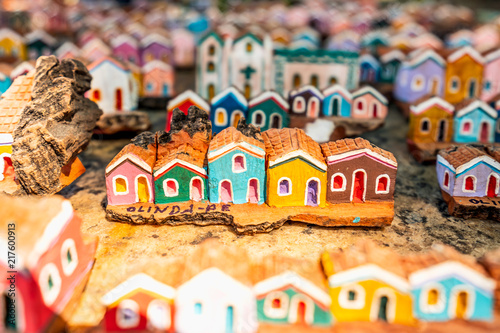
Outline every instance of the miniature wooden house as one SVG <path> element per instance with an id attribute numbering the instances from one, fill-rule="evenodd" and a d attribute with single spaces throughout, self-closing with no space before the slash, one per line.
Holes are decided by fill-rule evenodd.
<path id="1" fill-rule="evenodd" d="M 456 112 L 454 120 L 454 126 L 453 141 L 459 143 L 471 143 L 475 142 L 490 143 L 495 142 L 495 130 L 497 125 L 498 115 L 497 111 L 484 102 L 476 99 L 468 99 L 456 106 Z"/>
<path id="2" fill-rule="evenodd" d="M 460 48 L 468 46 L 472 46 L 473 34 L 474 34 L 471 30 L 463 29 L 462 29 L 451 34 L 447 37 L 446 42 L 447 47 L 451 49 L 458 48 Z"/>
<path id="3" fill-rule="evenodd" d="M 500 70 L 500 48 L 485 55 L 485 62 L 483 74 L 483 85 L 481 91 L 482 91 L 480 96 L 483 101 L 490 101 L 494 97 L 500 94 L 500 79 L 498 75 L 497 75 Z"/>
<path id="4" fill-rule="evenodd" d="M 18 64 L 12 70 L 10 74 L 11 79 L 14 80 L 18 77 L 24 75 L 28 74 L 31 71 L 35 69 L 35 67 L 33 63 L 29 61 L 25 61 Z"/>
<path id="5" fill-rule="evenodd" d="M 4 93 L 10 86 L 12 82 L 10 76 L 0 72 L 0 95 Z"/>
<path id="6" fill-rule="evenodd" d="M 412 39 L 412 45 L 414 49 L 429 49 L 438 50 L 442 49 L 444 45 L 443 44 L 442 40 L 435 35 L 431 33 L 427 32 L 419 35 Z"/>
<path id="7" fill-rule="evenodd" d="M 432 97 L 428 99 L 424 97 L 425 100 L 418 104 L 410 108 L 409 125 L 408 139 L 415 143 L 451 142 L 453 132 L 454 106 L 439 97 Z"/>
<path id="8" fill-rule="evenodd" d="M 7 28 L 2 28 L 0 31 L 0 57 L 2 57 L 22 60 L 26 60 L 27 56 L 26 52 L 25 39 L 21 36 L 12 30 Z"/>
<path id="9" fill-rule="evenodd" d="M 352 102 L 352 94 L 340 85 L 336 84 L 329 87 L 322 92 L 324 97 L 323 102 L 322 112 L 323 116 L 334 116 L 349 117 L 351 116 Z"/>
<path id="10" fill-rule="evenodd" d="M 207 112 L 207 114 L 210 110 L 210 106 L 207 101 L 191 90 L 187 90 L 168 101 L 167 107 L 167 111 L 166 132 L 170 131 L 171 122 L 174 109 L 178 109 L 186 115 L 190 106 L 195 106 Z"/>
<path id="11" fill-rule="evenodd" d="M 108 165 L 106 169 L 106 182 L 108 205 L 127 205 L 142 202 L 154 202 L 153 168 L 155 163 L 156 153 L 155 143 L 156 138 L 154 134 L 146 132 L 132 140 L 132 143 L 124 147 L 113 159 Z"/>
<path id="12" fill-rule="evenodd" d="M 364 35 L 361 39 L 361 47 L 369 50 L 370 52 L 375 53 L 376 49 L 380 47 L 385 47 L 389 46 L 389 37 L 387 33 L 383 31 L 376 31 L 376 30 L 368 33 Z"/>
<path id="13" fill-rule="evenodd" d="M 26 43 L 28 54 L 28 58 L 31 60 L 35 60 L 39 58 L 37 57 L 51 55 L 54 50 L 54 47 L 57 42 L 56 39 L 43 30 L 35 30 L 25 36 Z"/>
<path id="14" fill-rule="evenodd" d="M 386 98 L 379 92 L 371 86 L 366 86 L 352 93 L 352 107 L 351 116 L 352 118 L 371 119 L 380 118 L 384 119 L 387 115 L 388 111 L 388 102 Z"/>
<path id="15" fill-rule="evenodd" d="M 110 57 L 105 57 L 93 62 L 87 67 L 92 77 L 91 89 L 87 94 L 88 98 L 92 100 L 98 104 L 100 109 L 107 113 L 118 111 L 129 111 L 135 108 L 132 104 L 131 79 L 130 72 L 124 64 Z"/>
<path id="16" fill-rule="evenodd" d="M 224 88 L 223 81 L 223 75 L 227 76 L 227 72 L 223 62 L 228 60 L 223 56 L 224 52 L 224 42 L 218 34 L 214 32 L 210 32 L 199 40 L 197 49 L 196 90 L 205 99 L 210 100 Z M 212 121 L 214 125 L 216 124 Z"/>
<path id="17" fill-rule="evenodd" d="M 139 273 L 130 277 L 103 296 L 101 300 L 102 304 L 106 306 L 106 312 L 104 316 L 104 326 L 106 330 L 110 332 L 123 331 L 150 331 L 173 332 L 173 325 L 175 289 L 143 273 Z"/>
<path id="18" fill-rule="evenodd" d="M 128 62 L 132 63 L 136 65 L 141 65 L 140 58 L 140 54 L 139 45 L 137 40 L 131 36 L 127 34 L 121 34 L 111 39 L 110 45 L 111 45 L 113 56 L 120 60 L 124 62 Z"/>
<path id="19" fill-rule="evenodd" d="M 497 149 L 490 147 L 486 147 L 463 145 L 465 146 L 452 146 L 439 152 L 436 166 L 438 182 L 441 188 L 442 192 L 452 197 L 490 197 L 494 198 L 499 196 L 500 172 L 500 155 Z"/>
<path id="20" fill-rule="evenodd" d="M 163 204 L 175 202 L 185 202 L 190 200 L 197 201 L 203 201 L 208 199 L 207 169 L 205 163 L 206 156 L 208 148 L 208 143 L 205 138 L 191 137 L 186 131 L 181 131 L 174 134 L 176 138 L 166 144 L 162 144 L 162 136 L 158 136 L 158 157 L 154 167 L 155 197 L 155 203 L 159 204 Z"/>
<path id="21" fill-rule="evenodd" d="M 60 60 L 67 58 L 79 58 L 81 54 L 81 52 L 80 48 L 75 45 L 74 43 L 67 41 L 57 48 L 54 53 L 58 58 Z"/>
<path id="22" fill-rule="evenodd" d="M 445 94 L 445 99 L 452 104 L 457 104 L 466 99 L 474 98 L 478 98 L 481 92 L 483 75 L 484 57 L 471 47 L 464 47 L 454 52 L 447 58 Z"/>
<path id="23" fill-rule="evenodd" d="M 318 265 L 294 261 L 279 257 L 272 256 L 263 260 L 262 264 L 253 270 L 254 274 L 259 276 L 255 281 L 254 290 L 257 300 L 257 313 L 259 323 L 283 326 L 288 324 L 322 328 L 330 327 L 332 323 L 332 316 L 330 311 L 331 299 L 325 288 L 323 273 Z M 293 271 L 300 270 L 301 275 Z"/>
<path id="24" fill-rule="evenodd" d="M 360 58 L 360 82 L 371 83 L 378 82 L 381 69 L 381 66 L 378 60 L 371 54 L 363 54 Z"/>
<path id="25" fill-rule="evenodd" d="M 297 90 L 291 91 L 289 96 L 290 114 L 304 116 L 310 118 L 317 118 L 320 116 L 320 112 L 322 108 L 322 104 L 324 96 L 314 85 L 306 85 Z"/>
<path id="26" fill-rule="evenodd" d="M 5 253 L 0 261 L 0 288 L 2 300 L 0 307 L 0 312 L 6 317 L 7 309 L 15 308 L 15 322 L 4 319 L 0 322 L 0 331 L 12 330 L 23 332 L 62 331 L 64 322 L 68 320 L 84 288 L 92 266 L 97 245 L 96 239 L 85 240 L 80 232 L 81 220 L 75 214 L 70 202 L 60 197 L 54 197 L 39 199 L 9 197 L 5 196 L 1 198 L 3 204 L 1 225 L 4 231 L 0 236 L 0 244 L 6 244 L 2 248 Z M 22 242 L 16 243 L 16 259 L 14 265 L 8 265 L 15 261 L 7 257 L 7 244 L 13 237 L 8 237 L 8 230 L 15 230 L 15 234 Z M 16 271 L 15 281 L 9 280 L 12 276 L 12 271 Z M 14 292 L 11 283 L 15 285 Z"/>
<path id="27" fill-rule="evenodd" d="M 98 61 L 104 57 L 112 56 L 112 51 L 110 47 L 103 41 L 99 38 L 93 38 L 84 44 L 81 50 L 81 56 L 85 59 L 91 62 Z"/>
<path id="28" fill-rule="evenodd" d="M 402 63 L 406 58 L 405 54 L 401 51 L 396 49 L 393 49 L 383 54 L 380 58 L 381 68 L 379 76 L 379 82 L 392 84 L 395 80 L 400 67 Z"/>
<path id="29" fill-rule="evenodd" d="M 195 52 L 196 46 L 195 37 L 193 33 L 186 29 L 175 29 L 172 33 L 173 55 L 175 67 L 188 68 L 193 66 L 195 61 Z"/>
<path id="30" fill-rule="evenodd" d="M 289 121 L 289 104 L 277 93 L 273 91 L 266 91 L 249 101 L 248 112 L 248 118 L 250 123 L 264 131 L 273 128 L 281 128 L 288 127 Z"/>
<path id="31" fill-rule="evenodd" d="M 172 66 L 160 60 L 153 60 L 146 63 L 142 68 L 143 94 L 144 97 L 160 97 L 162 98 L 169 97 L 174 94 L 174 70 Z"/>
<path id="32" fill-rule="evenodd" d="M 407 103 L 413 103 L 425 96 L 430 94 L 436 96 L 444 97 L 445 85 L 445 70 L 446 64 L 442 57 L 432 50 L 428 50 L 415 53 L 410 56 L 408 60 L 402 63 L 395 80 L 394 91 L 395 98 L 399 101 Z"/>
<path id="33" fill-rule="evenodd" d="M 452 248 L 436 244 L 431 251 L 427 253 L 408 257 L 405 261 L 405 265 L 408 272 L 413 298 L 413 312 L 416 319 L 423 321 L 447 321 L 455 319 L 474 321 L 491 321 L 493 317 L 493 293 L 495 286 L 494 280 L 489 277 L 485 269 L 477 263 L 475 259 L 461 254 Z"/>
<path id="34" fill-rule="evenodd" d="M 263 132 L 268 165 L 267 174 L 267 205 L 276 207 L 291 206 L 324 206 L 326 202 L 326 175 L 327 167 L 320 146 L 300 129 L 284 128 L 280 130 L 273 129 Z"/>
<path id="35" fill-rule="evenodd" d="M 234 87 L 231 87 L 224 90 L 212 99 L 211 101 L 210 120 L 212 121 L 214 133 L 217 133 L 228 127 L 232 126 L 236 127 L 241 118 L 246 118 L 247 116 L 248 103 L 244 96 Z"/>
<path id="36" fill-rule="evenodd" d="M 154 33 L 148 34 L 142 39 L 140 43 L 141 55 L 141 63 L 143 66 L 154 60 L 159 60 L 167 64 L 171 65 L 173 62 L 173 48 L 171 42 L 168 38 L 161 34 L 156 32 Z"/>
<path id="37" fill-rule="evenodd" d="M 330 294 L 332 301 L 332 312 L 337 322 L 362 321 L 379 321 L 400 324 L 413 325 L 411 290 L 401 258 L 394 252 L 386 248 L 379 248 L 373 242 L 364 241 L 342 252 L 325 252 L 322 256 L 322 263 L 329 282 Z"/>
<path id="38" fill-rule="evenodd" d="M 326 200 L 331 203 L 351 202 L 358 203 L 370 201 L 381 202 L 385 201 L 390 202 L 394 200 L 394 193 L 397 169 L 397 162 L 393 154 L 375 146 L 365 139 L 359 138 L 355 139 L 345 139 L 320 145 L 327 162 L 327 177 Z"/>
<path id="39" fill-rule="evenodd" d="M 266 188 L 265 184 L 266 176 L 265 163 L 266 153 L 260 132 L 251 137 L 244 134 L 234 127 L 229 127 L 215 136 L 210 143 L 208 155 L 209 185 L 209 198 L 211 203 L 226 203 L 231 202 L 235 204 L 250 203 L 255 203 L 260 204 L 264 203 L 266 196 Z"/>

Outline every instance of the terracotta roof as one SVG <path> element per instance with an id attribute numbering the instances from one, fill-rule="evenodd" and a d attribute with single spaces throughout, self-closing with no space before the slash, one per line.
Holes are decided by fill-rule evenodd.
<path id="1" fill-rule="evenodd" d="M 120 160 L 120 158 L 128 154 L 135 155 L 143 161 L 152 169 L 155 163 L 156 155 L 156 149 L 153 145 L 149 145 L 147 149 L 137 146 L 133 144 L 128 144 L 113 158 L 106 168 L 106 174 L 112 171 L 114 167 L 112 169 L 108 170 L 114 164 Z"/>
<path id="2" fill-rule="evenodd" d="M 367 140 L 360 138 L 354 139 L 343 139 L 332 142 L 325 143 L 321 145 L 321 148 L 325 157 L 328 157 L 345 153 L 351 151 L 362 149 L 368 149 L 392 161 L 397 163 L 397 160 L 391 152 L 384 150 L 374 145 Z"/>
<path id="3" fill-rule="evenodd" d="M 278 159 L 293 151 L 301 150 L 309 154 L 316 159 L 323 162 L 325 159 L 323 155 L 319 144 L 307 135 L 302 129 L 293 128 L 284 128 L 280 130 L 276 129 L 270 129 L 262 133 L 265 145 L 266 152 L 268 156 L 269 161 L 273 161 Z"/>
<path id="4" fill-rule="evenodd" d="M 414 272 L 448 261 L 453 261 L 458 262 L 482 274 L 486 275 L 486 270 L 478 263 L 474 257 L 462 254 L 449 246 L 437 244 L 432 247 L 432 250 L 426 253 L 407 256 L 402 258 L 402 263 L 408 275 Z"/>
<path id="5" fill-rule="evenodd" d="M 23 110 L 26 105 L 31 99 L 31 94 L 35 71 L 33 70 L 27 74 L 16 78 L 7 91 L 2 95 L 2 99 L 0 101 L 0 133 L 13 133 L 20 119 Z"/>
<path id="6" fill-rule="evenodd" d="M 452 166 L 456 169 L 460 166 L 472 160 L 477 157 L 488 155 L 480 146 L 467 145 L 457 146 L 453 145 L 449 147 L 438 152 L 438 154 L 442 157 Z M 498 159 L 498 152 L 495 153 Z"/>
<path id="7" fill-rule="evenodd" d="M 264 143 L 260 141 L 250 137 L 244 135 L 234 127 L 228 127 L 219 133 L 214 137 L 210 143 L 209 151 L 213 151 L 223 147 L 231 143 L 245 142 L 265 150 Z"/>
<path id="8" fill-rule="evenodd" d="M 208 151 L 208 144 L 205 140 L 199 139 L 196 135 L 191 139 L 186 131 L 181 131 L 172 135 L 172 141 L 166 144 L 158 146 L 158 157 L 154 167 L 155 171 L 174 160 L 179 159 L 199 167 L 203 168 L 205 164 L 207 149 Z"/>
<path id="9" fill-rule="evenodd" d="M 390 248 L 383 248 L 377 245 L 372 240 L 362 240 L 349 248 L 329 253 L 333 266 L 333 272 L 337 273 L 355 268 L 367 264 L 374 264 L 392 273 L 400 276 L 406 278 L 407 276 L 405 269 L 402 263 L 402 258 Z"/>

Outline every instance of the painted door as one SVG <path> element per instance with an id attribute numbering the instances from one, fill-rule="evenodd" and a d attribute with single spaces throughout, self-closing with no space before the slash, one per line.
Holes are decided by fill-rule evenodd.
<path id="1" fill-rule="evenodd" d="M 466 292 L 462 291 L 457 295 L 456 310 L 456 318 L 461 319 L 465 319 L 465 315 L 467 310 L 468 304 L 468 295 Z"/>
<path id="2" fill-rule="evenodd" d="M 373 103 L 372 106 L 372 112 L 373 118 L 375 118 L 379 117 L 379 108 L 377 103 Z"/>
<path id="3" fill-rule="evenodd" d="M 233 118 L 233 127 L 237 127 L 238 123 L 242 116 L 242 115 L 241 111 L 237 110 L 238 111 L 234 111 Z"/>
<path id="4" fill-rule="evenodd" d="M 446 122 L 445 120 L 441 120 L 439 121 L 438 130 L 437 141 L 440 142 L 444 142 L 446 137 Z"/>
<path id="5" fill-rule="evenodd" d="M 275 114 L 276 115 L 272 115 L 271 120 L 271 128 L 281 129 L 281 121 L 280 116 Z"/>
<path id="6" fill-rule="evenodd" d="M 233 333 L 234 331 L 234 310 L 233 306 L 228 306 L 226 312 L 226 328 L 225 332 L 228 333 Z"/>
<path id="7" fill-rule="evenodd" d="M 339 104 L 339 99 L 338 97 L 334 97 L 332 100 L 332 116 L 338 116 L 339 114 L 339 108 L 340 102 Z"/>
<path id="8" fill-rule="evenodd" d="M 469 82 L 469 85 L 468 98 L 474 98 L 476 94 L 476 89 L 477 83 L 475 79 L 471 79 Z"/>
<path id="9" fill-rule="evenodd" d="M 352 202 L 359 203 L 365 202 L 364 201 L 365 185 L 365 173 L 362 171 L 356 171 L 354 175 L 353 185 L 352 192 Z"/>
<path id="10" fill-rule="evenodd" d="M 145 176 L 139 176 L 137 179 L 137 185 L 136 183 L 138 203 L 139 202 L 149 202 L 150 200 L 149 182 Z"/>
<path id="11" fill-rule="evenodd" d="M 122 98 L 123 98 L 122 94 L 122 90 L 121 88 L 117 88 L 115 92 L 115 107 L 117 111 L 121 111 L 122 109 L 123 102 Z"/>
<path id="12" fill-rule="evenodd" d="M 498 196 L 498 186 L 499 186 L 497 177 L 493 176 L 495 175 L 490 175 L 488 180 L 487 195 L 488 197 L 492 197 L 493 198 Z"/>
<path id="13" fill-rule="evenodd" d="M 387 312 L 388 304 L 389 300 L 387 296 L 381 296 L 379 304 L 378 319 L 383 321 L 387 321 Z"/>
<path id="14" fill-rule="evenodd" d="M 306 323 L 305 317 L 306 311 L 306 304 L 303 302 L 299 302 L 297 306 L 297 319 L 296 323 L 300 325 L 305 325 Z"/>
<path id="15" fill-rule="evenodd" d="M 207 95 L 209 100 L 211 100 L 215 95 L 215 88 L 213 84 L 209 84 L 208 87 Z"/>
<path id="16" fill-rule="evenodd" d="M 246 83 L 244 89 L 245 98 L 248 99 L 250 99 L 252 95 L 251 92 L 251 88 L 250 84 Z"/>
<path id="17" fill-rule="evenodd" d="M 489 142 L 490 132 L 489 124 L 485 122 L 482 122 L 480 128 L 480 142 L 486 143 Z"/>
<path id="18" fill-rule="evenodd" d="M 318 98 L 314 97 L 312 97 L 309 99 L 308 106 L 308 117 L 317 118 L 319 115 L 319 107 L 320 107 Z"/>
<path id="19" fill-rule="evenodd" d="M 431 82 L 431 94 L 437 96 L 439 95 L 439 78 L 433 78 Z"/>
<path id="20" fill-rule="evenodd" d="M 259 201 L 259 191 L 258 180 L 256 179 L 252 179 L 249 181 L 248 190 L 248 201 L 251 203 L 258 203 Z"/>
<path id="21" fill-rule="evenodd" d="M 232 202 L 233 200 L 233 196 L 231 183 L 228 181 L 222 181 L 220 187 L 220 197 L 221 201 L 225 203 Z"/>
<path id="22" fill-rule="evenodd" d="M 169 95 L 169 85 L 164 83 L 163 86 L 163 95 L 164 97 L 168 97 Z"/>
<path id="23" fill-rule="evenodd" d="M 306 204 L 310 206 L 317 206 L 318 204 L 318 197 L 319 185 L 317 181 L 315 180 L 310 180 L 307 185 L 306 194 L 307 199 L 307 203 Z"/>
<path id="24" fill-rule="evenodd" d="M 202 183 L 200 179 L 196 178 L 192 180 L 190 192 L 191 190 L 191 196 L 192 200 L 197 201 L 201 201 L 203 198 L 202 187 Z"/>

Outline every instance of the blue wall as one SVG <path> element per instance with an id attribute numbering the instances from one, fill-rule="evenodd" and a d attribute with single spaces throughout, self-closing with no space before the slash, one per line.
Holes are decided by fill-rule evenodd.
<path id="1" fill-rule="evenodd" d="M 242 104 L 238 100 L 233 94 L 234 93 L 230 93 L 216 103 L 211 105 L 210 118 L 213 128 L 213 133 L 218 133 L 227 127 L 232 126 L 231 121 L 231 116 L 235 110 L 239 110 L 243 112 L 243 117 L 247 117 L 247 106 Z M 227 121 L 225 125 L 217 125 L 217 122 L 215 120 L 216 114 L 216 110 L 219 108 L 225 108 L 227 115 Z"/>
<path id="2" fill-rule="evenodd" d="M 488 122 L 490 125 L 490 133 L 489 142 L 494 142 L 495 135 L 494 132 L 496 129 L 496 119 L 494 119 L 479 108 L 461 117 L 455 117 L 454 121 L 453 134 L 453 141 L 459 143 L 465 143 L 478 142 L 480 137 L 480 130 L 482 122 Z M 460 132 L 462 124 L 466 120 L 472 120 L 472 129 L 470 134 L 461 134 Z"/>
<path id="3" fill-rule="evenodd" d="M 332 116 L 332 102 L 331 102 L 334 97 L 339 96 L 341 100 L 341 102 L 339 106 L 339 110 L 340 114 L 337 115 L 339 116 L 346 117 L 350 117 L 351 115 L 351 103 L 344 98 L 341 94 L 337 93 L 333 93 L 332 95 L 327 96 L 324 98 L 322 107 L 324 116 Z"/>

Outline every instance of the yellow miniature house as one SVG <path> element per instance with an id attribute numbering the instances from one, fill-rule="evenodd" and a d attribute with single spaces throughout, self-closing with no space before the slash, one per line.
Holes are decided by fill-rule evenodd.
<path id="1" fill-rule="evenodd" d="M 369 321 L 379 321 L 397 324 L 413 325 L 415 320 L 412 314 L 412 302 L 410 285 L 407 280 L 405 268 L 399 256 L 391 250 L 378 247 L 372 242 L 362 242 L 344 251 L 338 251 L 334 253 L 323 252 L 321 260 L 329 282 L 329 288 L 332 301 L 331 309 L 334 317 L 338 322 Z"/>
<path id="2" fill-rule="evenodd" d="M 453 126 L 454 106 L 439 97 L 428 98 L 428 95 L 422 99 L 422 103 L 417 102 L 415 106 L 411 106 L 409 120 L 409 129 L 408 138 L 415 143 L 424 143 L 447 142 L 451 141 L 453 133 Z"/>
<path id="3" fill-rule="evenodd" d="M 484 62 L 484 58 L 476 50 L 469 46 L 467 46 L 458 50 L 450 55 L 447 60 L 445 94 L 445 100 L 452 104 L 457 104 L 466 99 L 479 97 L 481 92 Z"/>
<path id="4" fill-rule="evenodd" d="M 11 57 L 16 58 L 22 60 L 26 60 L 27 58 L 26 46 L 25 45 L 24 38 L 12 30 L 7 28 L 2 28 L 4 29 L 0 29 L 0 50 L 2 50 L 2 55 L 0 56 L 7 57 Z"/>
<path id="5" fill-rule="evenodd" d="M 267 183 L 267 205 L 278 207 L 291 206 L 317 206 L 324 207 L 326 202 L 327 166 L 319 144 L 305 134 L 304 130 L 285 128 L 280 130 L 273 129 L 263 132 L 263 137 L 268 158 Z"/>

